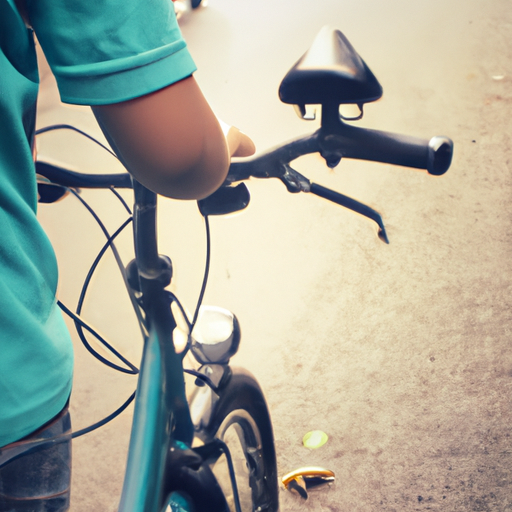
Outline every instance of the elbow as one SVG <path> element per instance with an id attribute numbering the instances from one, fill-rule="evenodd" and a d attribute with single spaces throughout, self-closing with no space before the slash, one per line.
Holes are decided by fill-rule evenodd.
<path id="1" fill-rule="evenodd" d="M 148 188 L 161 195 L 166 197 L 183 200 L 197 200 L 202 199 L 212 194 L 224 183 L 229 169 L 230 159 L 225 139 L 221 134 L 221 137 L 207 137 L 199 144 L 193 144 L 190 140 L 186 143 L 191 147 L 186 151 L 182 151 L 180 156 L 169 157 L 162 161 L 149 164 L 146 159 L 145 167 L 139 166 L 128 168 L 135 178 Z"/>
<path id="2" fill-rule="evenodd" d="M 207 161 L 201 160 L 188 167 L 180 169 L 178 172 L 168 172 L 163 175 L 159 183 L 155 183 L 154 191 L 165 197 L 184 200 L 200 200 L 210 195 L 218 189 L 225 181 L 229 168 L 229 159 L 226 152 L 225 158 L 220 157 L 214 158 Z"/>

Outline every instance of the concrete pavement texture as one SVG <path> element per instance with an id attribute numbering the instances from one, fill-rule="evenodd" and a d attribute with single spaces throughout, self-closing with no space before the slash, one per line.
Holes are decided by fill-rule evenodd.
<path id="1" fill-rule="evenodd" d="M 212 267 L 205 302 L 233 309 L 242 324 L 243 340 L 233 364 L 248 368 L 261 382 L 272 414 L 280 475 L 304 465 L 321 465 L 336 472 L 336 483 L 312 493 L 307 501 L 282 489 L 281 510 L 343 512 L 438 510 L 447 512 L 512 510 L 512 426 L 511 269 L 512 16 L 509 0 L 353 1 L 260 1 L 210 0 L 209 5 L 184 18 L 181 26 L 198 67 L 197 78 L 218 116 L 251 135 L 259 151 L 315 130 L 320 123 L 300 120 L 289 105 L 280 104 L 277 93 L 280 81 L 325 24 L 341 29 L 383 85 L 383 99 L 366 107 L 361 126 L 423 137 L 446 134 L 455 141 L 452 169 L 437 179 L 423 172 L 381 164 L 344 160 L 331 171 L 319 156 L 307 156 L 294 163 L 297 170 L 317 182 L 369 204 L 383 215 L 391 244 L 381 243 L 371 222 L 314 196 L 288 194 L 280 182 L 250 181 L 251 206 L 239 215 L 212 219 Z M 130 409 L 118 419 L 74 443 L 72 511 L 116 511 L 122 482 L 131 417 Z M 70 199 L 40 209 L 40 217 L 55 246 L 61 269 L 60 299 L 72 306 L 76 303 L 81 281 L 103 243 L 102 235 L 77 202 Z M 192 310 L 201 284 L 204 259 L 204 228 L 195 204 L 162 200 L 159 234 L 163 252 L 172 255 L 176 273 L 172 288 Z M 75 430 L 107 415 L 134 391 L 135 379 L 101 367 L 76 341 L 76 374 L 71 406 Z M 104 262 L 92 283 L 84 314 L 133 361 L 140 357 L 140 337 L 112 261 Z M 72 134 L 40 137 L 39 152 L 92 173 L 120 168 L 116 162 Z M 43 63 L 39 126 L 66 121 L 97 135 L 99 131 L 88 109 L 60 105 L 54 84 Z M 83 192 L 114 230 L 124 218 L 122 208 L 112 205 L 106 194 Z M 302 435 L 317 428 L 329 434 L 328 442 L 316 451 L 302 447 Z M 120 240 L 121 251 L 130 255 L 130 233 Z"/>

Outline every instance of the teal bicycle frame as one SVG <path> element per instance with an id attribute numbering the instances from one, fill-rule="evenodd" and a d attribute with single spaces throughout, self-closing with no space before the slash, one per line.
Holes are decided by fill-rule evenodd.
<path id="1" fill-rule="evenodd" d="M 127 466 L 119 512 L 153 512 L 168 506 L 162 493 L 162 484 L 166 462 L 172 441 L 179 442 L 176 446 L 190 446 L 194 430 L 186 398 L 181 356 L 175 352 L 171 334 L 176 326 L 164 289 L 169 269 L 158 255 L 156 233 L 156 195 L 134 181 L 135 200 L 134 225 L 136 258 L 149 333 L 146 337 L 137 390 Z"/>

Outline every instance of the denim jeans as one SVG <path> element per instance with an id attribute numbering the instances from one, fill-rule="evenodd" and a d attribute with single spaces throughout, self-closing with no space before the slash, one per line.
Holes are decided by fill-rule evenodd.
<path id="1" fill-rule="evenodd" d="M 64 409 L 52 420 L 33 433 L 21 440 L 1 448 L 0 453 L 11 454 L 16 452 L 17 456 L 0 468 L 0 512 L 63 512 L 69 510 L 71 470 L 71 423 L 67 404 Z M 52 442 L 45 445 L 32 447 L 30 443 L 34 441 L 48 438 L 56 438 L 58 442 Z"/>

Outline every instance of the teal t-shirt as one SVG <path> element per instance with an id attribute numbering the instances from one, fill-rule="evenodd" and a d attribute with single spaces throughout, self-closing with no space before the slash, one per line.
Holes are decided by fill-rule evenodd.
<path id="1" fill-rule="evenodd" d="M 37 220 L 37 192 L 31 148 L 35 123 L 38 77 L 33 31 L 26 28 L 12 0 L 0 0 L 0 447 L 27 435 L 57 414 L 65 404 L 71 391 L 73 362 L 72 344 L 55 299 L 58 272 L 54 253 L 49 241 Z M 170 0 L 27 0 L 27 8 L 31 24 L 57 80 L 62 100 L 69 103 L 91 105 L 114 103 L 134 98 L 160 89 L 192 74 L 195 68 L 177 24 Z"/>

